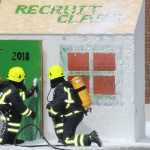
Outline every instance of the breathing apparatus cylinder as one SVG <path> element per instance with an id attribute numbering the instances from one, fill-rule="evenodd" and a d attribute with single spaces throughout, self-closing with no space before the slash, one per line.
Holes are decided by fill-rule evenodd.
<path id="1" fill-rule="evenodd" d="M 85 108 L 91 108 L 92 102 L 92 101 L 87 90 L 81 77 L 79 76 L 75 77 L 71 80 L 71 82 L 73 87 L 75 91 L 77 91 L 78 94 L 82 102 L 82 106 Z"/>

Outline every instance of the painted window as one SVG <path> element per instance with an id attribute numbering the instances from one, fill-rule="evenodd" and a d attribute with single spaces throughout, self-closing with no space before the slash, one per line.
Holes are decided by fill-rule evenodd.
<path id="1" fill-rule="evenodd" d="M 93 94 L 108 95 L 114 95 L 115 93 L 115 77 L 113 76 L 104 76 L 96 75 L 98 76 L 93 76 Z M 89 53 L 74 53 L 70 52 L 67 54 L 68 64 L 68 71 L 73 71 L 78 72 L 83 71 L 81 72 L 88 71 L 88 72 L 90 71 L 89 62 Z M 93 53 L 93 71 L 115 71 L 115 54 L 113 53 Z M 86 76 L 81 73 L 80 77 L 81 76 L 86 86 L 88 91 L 90 91 L 89 86 L 90 79 L 89 75 Z M 68 80 L 72 80 L 71 79 L 76 76 L 68 76 Z"/>
<path id="2" fill-rule="evenodd" d="M 94 71 L 115 71 L 116 67 L 115 62 L 115 54 L 113 53 L 95 53 L 93 54 L 94 56 L 94 60 L 93 58 L 94 62 L 93 67 L 94 67 Z"/>
<path id="3" fill-rule="evenodd" d="M 122 94 L 122 89 L 119 87 L 122 87 L 122 76 L 120 75 L 122 72 L 122 64 L 117 62 L 122 62 L 122 47 L 120 46 L 104 45 L 95 44 L 97 45 L 61 45 L 60 58 L 61 56 L 61 64 L 65 70 L 67 76 L 65 77 L 69 80 L 76 76 L 81 76 L 94 104 L 103 105 L 111 105 L 122 104 L 121 98 Z"/>
<path id="4" fill-rule="evenodd" d="M 89 53 L 83 53 L 85 54 L 79 53 L 68 53 L 68 57 L 67 55 L 68 61 L 68 70 L 71 71 L 88 71 L 89 69 Z"/>
<path id="5" fill-rule="evenodd" d="M 94 76 L 93 79 L 94 77 L 93 88 L 93 92 L 94 94 L 109 95 L 114 95 L 115 93 L 115 77 L 113 76 Z"/>
<path id="6" fill-rule="evenodd" d="M 98 76 L 93 76 L 93 94 L 110 95 L 114 95 L 115 93 L 115 77 L 113 76 L 105 76 L 107 75 L 103 76 L 97 75 Z M 94 71 L 115 71 L 116 66 L 115 63 L 115 54 L 113 53 L 93 53 L 93 65 Z"/>
<path id="7" fill-rule="evenodd" d="M 84 54 L 80 53 L 69 53 L 67 54 L 68 64 L 68 71 L 89 71 L 89 53 L 82 53 Z M 81 75 L 79 76 L 81 76 L 86 87 L 89 93 L 89 76 Z M 68 76 L 68 81 L 71 81 L 72 78 L 76 76 Z"/>

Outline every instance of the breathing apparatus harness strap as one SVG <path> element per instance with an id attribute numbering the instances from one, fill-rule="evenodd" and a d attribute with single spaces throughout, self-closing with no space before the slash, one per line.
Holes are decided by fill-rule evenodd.
<path id="1" fill-rule="evenodd" d="M 87 86 L 83 86 L 77 89 L 73 89 L 76 90 L 74 91 L 78 93 L 79 92 L 87 88 L 85 87 Z"/>
<path id="2" fill-rule="evenodd" d="M 71 112 L 65 115 L 61 115 L 62 119 L 64 117 L 70 117 L 71 116 L 79 113 L 83 111 L 79 110 L 76 110 L 76 111 Z"/>

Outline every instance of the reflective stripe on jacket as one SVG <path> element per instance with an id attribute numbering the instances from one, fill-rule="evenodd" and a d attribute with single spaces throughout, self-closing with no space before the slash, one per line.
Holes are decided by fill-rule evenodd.
<path id="1" fill-rule="evenodd" d="M 21 96 L 20 95 L 20 91 L 13 85 L 8 82 L 5 81 L 3 84 L 2 88 L 0 90 L 0 105 L 3 104 L 1 105 L 6 104 L 8 104 L 10 107 L 11 109 L 11 106 L 16 109 L 17 112 L 21 115 L 30 116 L 30 115 L 32 112 L 33 111 L 29 109 L 24 103 Z"/>
<path id="2" fill-rule="evenodd" d="M 53 96 L 53 101 L 51 101 L 51 106 L 49 111 L 51 115 L 51 116 L 55 116 L 57 115 L 61 116 L 61 115 L 65 117 L 69 117 L 70 116 L 81 112 L 81 109 L 77 106 L 72 98 L 70 90 L 71 89 L 67 87 L 62 84 L 60 84 L 55 88 Z"/>

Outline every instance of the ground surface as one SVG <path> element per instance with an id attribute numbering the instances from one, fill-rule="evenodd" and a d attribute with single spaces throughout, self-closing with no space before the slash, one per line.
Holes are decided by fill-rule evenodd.
<path id="1" fill-rule="evenodd" d="M 103 140 L 102 138 L 103 143 L 103 147 L 99 147 L 95 144 L 93 144 L 89 147 L 57 147 L 62 150 L 65 149 L 70 150 L 74 149 L 75 150 L 150 150 L 150 104 L 145 106 L 145 117 L 146 121 L 145 123 L 146 137 L 142 139 L 138 142 L 134 142 L 120 141 L 115 141 Z M 36 147 L 28 148 L 30 147 L 23 147 L 11 145 L 8 145 L 4 146 L 0 146 L 0 150 L 51 150 L 55 149 L 51 147 L 50 146 Z M 23 145 L 31 145 L 47 144 L 44 140 L 40 139 L 39 140 L 27 142 L 26 141 Z M 48 141 L 52 144 L 58 144 L 56 140 L 52 141 Z"/>

